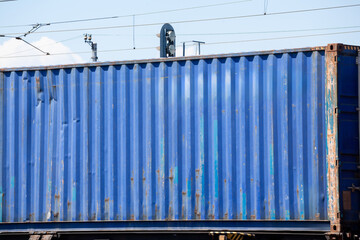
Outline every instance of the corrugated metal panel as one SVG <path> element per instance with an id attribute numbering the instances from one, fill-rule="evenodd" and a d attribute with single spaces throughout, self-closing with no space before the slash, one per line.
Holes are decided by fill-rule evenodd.
<path id="1" fill-rule="evenodd" d="M 214 220 L 219 219 L 256 220 L 327 220 L 325 137 L 325 51 L 281 53 L 276 54 L 114 65 L 88 66 L 61 69 L 4 71 L 0 73 L 0 136 L 1 222 L 117 220 Z"/>
<path id="2" fill-rule="evenodd" d="M 359 147 L 359 141 L 358 88 L 358 66 L 356 63 L 356 57 L 360 51 L 360 47 L 348 46 L 342 46 L 342 51 L 337 55 L 338 80 L 338 107 L 339 111 L 338 126 L 338 145 L 339 173 L 339 207 L 341 214 L 341 223 L 342 229 L 352 229 L 353 232 L 359 232 L 360 228 L 360 191 L 356 191 L 356 187 L 360 187 L 360 170 Z"/>

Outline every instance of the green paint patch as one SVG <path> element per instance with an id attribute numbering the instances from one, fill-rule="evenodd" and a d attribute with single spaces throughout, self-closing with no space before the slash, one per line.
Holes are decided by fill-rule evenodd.
<path id="1" fill-rule="evenodd" d="M 178 166 L 174 167 L 174 184 L 176 184 L 177 186 L 178 182 L 178 167 L 176 167 Z"/>
<path id="2" fill-rule="evenodd" d="M 15 186 L 15 177 L 13 177 L 15 176 L 11 177 L 11 181 L 10 182 L 11 188 L 14 188 Z"/>
<path id="3" fill-rule="evenodd" d="M 72 189 L 72 201 L 75 202 L 76 202 L 76 186 L 73 186 Z"/>

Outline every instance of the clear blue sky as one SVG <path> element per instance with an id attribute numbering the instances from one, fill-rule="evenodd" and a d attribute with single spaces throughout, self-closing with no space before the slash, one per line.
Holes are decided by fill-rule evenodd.
<path id="1" fill-rule="evenodd" d="M 201 50 L 203 54 L 227 53 L 315 46 L 320 46 L 337 42 L 355 45 L 360 45 L 360 7 L 347 8 L 282 15 L 270 15 L 258 17 L 191 23 L 179 23 L 173 24 L 177 35 L 177 43 L 192 40 L 199 40 L 207 43 L 261 39 L 340 32 L 359 31 L 351 33 L 288 39 L 280 39 L 226 44 L 204 45 Z M 127 1 L 111 0 L 94 1 L 76 0 L 18 0 L 13 2 L 0 2 L 0 34 L 26 32 L 32 27 L 3 28 L 3 26 L 51 22 L 87 18 L 137 14 L 140 13 L 206 5 L 236 1 L 234 0 L 216 0 L 196 1 L 192 0 L 172 1 L 158 0 L 154 1 L 138 0 Z M 124 49 L 133 47 L 132 28 L 115 28 L 100 30 L 85 30 L 66 32 L 44 33 L 35 33 L 26 37 L 27 42 L 35 42 L 45 36 L 58 41 L 72 38 L 74 39 L 62 42 L 74 52 L 90 51 L 90 47 L 83 42 L 82 34 L 91 32 L 94 41 L 98 43 L 98 50 Z M 186 20 L 257 14 L 264 13 L 264 0 L 253 0 L 229 5 L 142 16 L 135 16 L 136 24 L 172 22 Z M 122 51 L 102 53 L 98 54 L 100 61 L 110 61 L 136 59 L 153 58 L 159 57 L 159 52 L 154 48 L 159 45 L 159 40 L 156 36 L 162 25 L 135 27 L 136 48 L 155 47 L 149 50 Z M 345 5 L 359 4 L 360 1 L 350 0 L 311 0 L 294 1 L 284 0 L 268 0 L 267 13 Z M 40 32 L 67 29 L 127 25 L 132 25 L 133 17 L 97 21 L 45 26 L 38 30 Z M 263 32 L 254 34 L 216 35 L 190 35 L 197 33 L 203 34 L 216 33 L 241 33 L 244 32 Z M 310 31 L 262 33 L 266 31 L 295 30 L 305 30 L 308 29 L 318 29 Z M 90 61 L 91 53 L 83 53 L 79 55 L 86 61 Z M 0 38 L 0 45 L 9 39 Z M 323 28 L 334 28 L 336 29 L 319 30 Z M 351 28 L 339 29 L 341 27 L 355 27 Z M 26 53 L 19 53 L 19 55 L 26 55 Z"/>

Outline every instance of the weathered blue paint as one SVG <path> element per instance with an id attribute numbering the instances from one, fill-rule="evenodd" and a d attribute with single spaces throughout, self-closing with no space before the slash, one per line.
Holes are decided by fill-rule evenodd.
<path id="1" fill-rule="evenodd" d="M 152 221 L 160 228 L 168 221 L 180 221 L 186 229 L 188 220 L 197 220 L 199 228 L 211 228 L 213 220 L 228 220 L 221 227 L 244 229 L 253 226 L 253 220 L 258 220 L 256 227 L 264 230 L 269 222 L 281 228 L 277 220 L 289 221 L 299 220 L 296 226 L 311 230 L 306 222 L 321 221 L 321 229 L 329 229 L 327 180 L 325 103 L 325 49 L 319 48 L 280 52 L 169 59 L 149 61 L 104 63 L 59 67 L 1 70 L 0 75 L 0 222 L 7 223 L 34 222 L 78 222 L 126 220 L 118 226 L 124 229 L 146 221 L 150 229 Z M 8 228 L 9 224 L 0 225 L 0 230 Z"/>

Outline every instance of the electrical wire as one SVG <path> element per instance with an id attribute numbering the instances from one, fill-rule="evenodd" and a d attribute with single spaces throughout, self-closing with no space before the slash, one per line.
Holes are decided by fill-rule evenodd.
<path id="1" fill-rule="evenodd" d="M 57 42 L 44 45 L 39 46 L 39 48 L 44 48 L 42 47 L 49 46 L 56 45 L 56 44 L 64 42 L 69 41 L 76 39 L 77 39 L 83 35 L 77 35 L 76 37 L 68 38 L 63 40 L 57 41 Z M 7 55 L 4 57 L 9 56 L 20 53 L 32 51 L 32 49 L 26 49 L 28 50 L 24 50 L 20 51 L 7 54 Z"/>
<path id="2" fill-rule="evenodd" d="M 214 42 L 206 43 L 205 46 L 208 45 L 224 44 L 239 43 L 249 42 L 264 41 L 278 40 L 287 39 L 299 38 L 312 37 L 320 36 L 337 35 L 341 34 L 360 33 L 360 29 L 355 31 L 338 32 L 330 33 L 315 34 L 303 35 L 290 36 L 280 37 L 266 38 L 256 39 L 252 39 L 240 40 L 232 41 Z M 144 48 L 140 48 L 132 49 L 134 48 L 119 49 L 101 50 L 97 52 L 106 53 L 113 52 L 137 50 L 145 50 L 156 49 L 156 47 L 142 47 Z M 90 52 L 92 51 L 84 51 L 82 52 L 60 53 L 54 53 L 50 56 L 61 55 L 84 54 L 92 53 Z M 44 57 L 44 55 L 24 55 L 22 56 L 18 56 L 0 57 L 0 59 L 3 58 L 13 58 L 34 57 Z"/>
<path id="3" fill-rule="evenodd" d="M 204 22 L 213 21 L 228 20 L 246 18 L 257 17 L 272 16 L 290 14 L 317 11 L 331 10 L 336 9 L 354 7 L 359 7 L 360 4 L 354 4 L 352 5 L 348 5 L 331 7 L 319 8 L 308 9 L 288 11 L 269 13 L 265 14 L 267 15 L 261 14 L 245 15 L 235 16 L 223 17 L 213 18 L 199 19 L 187 20 L 168 22 L 171 24 L 180 24 L 189 23 Z M 95 27 L 88 28 L 68 29 L 52 30 L 46 31 L 42 31 L 34 32 L 33 34 L 53 33 L 66 32 L 80 31 L 97 30 L 124 28 L 141 27 L 152 26 L 163 25 L 163 21 L 158 23 L 151 23 L 132 25 L 119 25 L 115 26 Z M 8 33 L 4 35 L 16 35 L 22 33 Z"/>
<path id="4" fill-rule="evenodd" d="M 261 31 L 241 32 L 232 32 L 212 33 L 182 33 L 176 35 L 178 36 L 208 36 L 227 35 L 240 35 L 255 34 L 259 34 L 278 33 L 299 32 L 317 31 L 334 30 L 339 29 L 343 29 L 360 28 L 360 25 L 356 26 L 347 26 L 339 27 L 319 28 L 306 29 L 288 30 L 283 30 L 265 31 Z"/>
<path id="5" fill-rule="evenodd" d="M 12 38 L 18 40 L 22 41 L 28 45 L 41 52 L 47 55 L 50 55 L 50 53 L 46 52 L 35 46 L 23 38 L 30 34 L 35 32 L 36 31 L 41 27 L 46 25 L 48 24 L 37 24 L 33 26 L 32 29 L 31 29 L 25 33 L 21 34 L 21 36 L 16 36 L 0 35 L 0 37 Z"/>
<path id="6" fill-rule="evenodd" d="M 97 51 L 99 52 L 106 53 L 111 52 L 128 51 L 135 50 L 133 51 L 140 50 L 148 50 L 157 48 L 155 47 L 144 47 L 142 48 L 135 48 L 137 49 L 131 48 L 117 49 L 103 50 Z M 80 51 L 80 52 L 62 53 L 52 53 L 51 56 L 67 55 L 80 54 L 88 54 L 92 52 L 90 51 Z M 45 55 L 33 54 L 35 55 L 30 55 L 14 56 L 4 57 L 0 57 L 0 59 L 3 58 L 15 58 L 32 57 L 42 57 Z"/>
<path id="7" fill-rule="evenodd" d="M 50 53 L 48 52 L 46 52 L 35 46 L 27 41 L 20 37 L 16 37 L 15 39 L 22 41 L 35 49 L 45 54 L 46 55 L 50 55 Z"/>
<path id="8" fill-rule="evenodd" d="M 94 21 L 105 20 L 123 18 L 137 16 L 143 16 L 157 14 L 173 12 L 183 11 L 196 9 L 214 7 L 228 5 L 237 4 L 239 3 L 253 1 L 251 0 L 242 0 L 238 1 L 235 1 L 222 3 L 205 5 L 190 7 L 174 9 L 157 11 L 134 14 L 103 17 L 93 18 L 81 19 L 62 21 L 52 22 L 46 23 L 49 25 L 65 24 L 72 23 L 85 22 Z M 21 27 L 32 26 L 36 24 L 28 24 L 26 25 L 16 25 L 4 26 L 0 26 L 0 28 L 4 28 Z"/>
<path id="9" fill-rule="evenodd" d="M 236 43 L 247 42 L 266 41 L 273 40 L 299 38 L 311 37 L 318 36 L 338 35 L 340 34 L 359 33 L 360 31 L 360 30 L 358 30 L 354 31 L 341 32 L 331 33 L 316 34 L 302 35 L 293 36 L 279 37 L 270 38 L 254 39 L 240 40 L 232 41 L 214 42 L 207 43 L 204 45 L 208 45 L 225 44 Z"/>
<path id="10" fill-rule="evenodd" d="M 299 29 L 274 30 L 270 31 L 260 31 L 238 32 L 226 32 L 204 33 L 199 32 L 195 33 L 181 33 L 175 35 L 179 36 L 209 36 L 236 35 L 240 35 L 257 34 L 261 34 L 280 33 L 301 32 L 317 31 L 334 30 L 341 29 L 345 29 L 360 28 L 360 24 L 356 26 L 345 26 L 335 27 L 321 28 Z M 111 37 L 118 36 L 123 37 L 127 37 L 127 38 L 131 36 L 130 34 L 93 34 L 94 36 Z M 139 34 L 136 36 L 149 37 L 154 37 L 154 34 Z"/>

